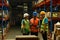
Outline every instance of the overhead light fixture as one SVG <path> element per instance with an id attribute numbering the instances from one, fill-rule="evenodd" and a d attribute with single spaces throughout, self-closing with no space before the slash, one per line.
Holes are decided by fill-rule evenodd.
<path id="1" fill-rule="evenodd" d="M 19 5 L 16 7 L 24 7 L 20 5 Z"/>
<path id="2" fill-rule="evenodd" d="M 0 13 L 0 17 L 2 14 L 3 13 Z"/>

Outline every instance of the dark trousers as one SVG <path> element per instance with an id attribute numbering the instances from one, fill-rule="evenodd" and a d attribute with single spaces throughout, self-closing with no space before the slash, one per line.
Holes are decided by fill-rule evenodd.
<path id="1" fill-rule="evenodd" d="M 35 35 L 38 36 L 38 32 L 31 32 L 31 35 Z"/>
<path id="2" fill-rule="evenodd" d="M 42 33 L 43 40 L 47 40 L 47 32 L 45 31 L 46 32 Z"/>
<path id="3" fill-rule="evenodd" d="M 23 33 L 23 35 L 29 35 L 29 31 L 28 33 Z"/>

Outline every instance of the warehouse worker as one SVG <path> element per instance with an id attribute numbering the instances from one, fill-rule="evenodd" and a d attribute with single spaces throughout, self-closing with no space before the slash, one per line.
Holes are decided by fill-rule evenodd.
<path id="1" fill-rule="evenodd" d="M 43 38 L 43 40 L 47 40 L 47 36 L 48 30 L 48 19 L 45 15 L 45 13 L 46 12 L 42 11 L 40 12 L 40 16 L 42 16 L 42 21 L 40 30 L 42 34 Z"/>
<path id="2" fill-rule="evenodd" d="M 30 26 L 31 30 L 31 35 L 35 35 L 38 36 L 39 26 L 38 27 L 39 19 L 37 17 L 37 12 L 33 12 L 33 18 L 30 19 L 30 23 L 31 27 Z"/>
<path id="3" fill-rule="evenodd" d="M 25 13 L 24 16 L 24 18 L 21 23 L 21 28 L 23 32 L 23 35 L 29 35 L 30 27 L 28 18 L 29 14 L 27 13 Z"/>

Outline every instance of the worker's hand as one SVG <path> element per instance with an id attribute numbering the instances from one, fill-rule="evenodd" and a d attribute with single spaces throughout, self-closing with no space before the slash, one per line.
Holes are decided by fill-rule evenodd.
<path id="1" fill-rule="evenodd" d="M 23 29 L 22 25 L 21 28 L 22 29 Z"/>
<path id="2" fill-rule="evenodd" d="M 24 25 L 21 25 L 21 29 L 25 28 L 24 27 Z"/>
<path id="3" fill-rule="evenodd" d="M 33 26 L 35 24 L 30 24 L 30 26 Z"/>
<path id="4" fill-rule="evenodd" d="M 38 32 L 40 32 L 40 28 L 38 28 Z"/>
<path id="5" fill-rule="evenodd" d="M 31 32 L 31 29 L 28 30 Z"/>
<path id="6" fill-rule="evenodd" d="M 42 33 L 44 33 L 44 31 L 39 31 Z"/>

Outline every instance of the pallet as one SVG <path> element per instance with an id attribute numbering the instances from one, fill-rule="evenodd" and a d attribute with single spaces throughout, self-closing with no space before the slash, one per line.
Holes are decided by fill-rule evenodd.
<path id="1" fill-rule="evenodd" d="M 16 40 L 38 40 L 40 39 L 36 36 L 30 35 L 19 35 L 21 36 L 17 35 L 16 38 Z"/>

